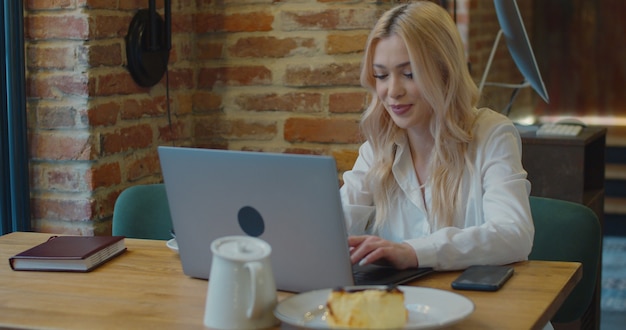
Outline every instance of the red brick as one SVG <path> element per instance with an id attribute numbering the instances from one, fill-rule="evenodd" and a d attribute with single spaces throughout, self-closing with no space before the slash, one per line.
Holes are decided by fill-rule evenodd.
<path id="1" fill-rule="evenodd" d="M 169 69 L 169 89 L 190 89 L 194 87 L 193 82 L 193 77 L 194 73 L 192 69 Z"/>
<path id="2" fill-rule="evenodd" d="M 25 10 L 36 10 L 59 9 L 70 9 L 75 8 L 74 3 L 73 5 L 74 0 L 57 0 L 53 1 L 47 0 L 26 0 L 25 3 Z"/>
<path id="3" fill-rule="evenodd" d="M 272 140 L 276 135 L 277 131 L 276 122 L 267 122 L 259 120 L 249 120 L 239 119 L 237 120 L 231 120 L 228 122 L 227 129 L 224 136 L 229 140 L 248 139 L 261 140 Z"/>
<path id="4" fill-rule="evenodd" d="M 178 33 L 187 33 L 193 31 L 194 25 L 194 14 L 188 14 L 178 13 L 174 11 L 174 8 L 172 8 L 172 15 L 171 30 L 173 34 Z M 172 3 L 172 7 L 174 7 L 174 3 Z M 181 1 L 175 1 L 179 3 Z"/>
<path id="5" fill-rule="evenodd" d="M 197 118 L 194 123 L 194 137 L 201 139 L 213 139 L 217 138 L 231 140 L 253 139 L 254 140 L 272 140 L 276 135 L 278 130 L 275 122 L 267 122 L 256 120 L 251 120 L 237 119 L 227 120 L 218 115 L 206 116 L 202 118 Z"/>
<path id="6" fill-rule="evenodd" d="M 63 164 L 46 164 L 36 163 L 31 166 L 31 186 L 40 190 L 66 192 L 79 192 L 90 191 L 91 187 L 85 177 L 86 168 L 82 167 L 78 167 L 74 164 L 69 163 Z"/>
<path id="7" fill-rule="evenodd" d="M 121 174 L 120 163 L 116 162 L 112 163 L 108 163 L 92 167 L 91 170 L 91 176 L 92 186 L 94 190 L 103 187 L 110 187 L 121 183 Z"/>
<path id="8" fill-rule="evenodd" d="M 333 63 L 331 64 L 323 64 L 315 66 L 303 65 L 294 65 L 288 66 L 285 75 L 285 84 L 289 86 L 342 86 L 360 86 L 360 63 Z"/>
<path id="9" fill-rule="evenodd" d="M 122 94 L 120 95 L 136 94 L 145 92 L 149 89 L 140 86 L 136 83 L 128 71 L 109 71 L 100 75 L 92 74 L 91 76 L 96 81 L 95 86 L 95 90 L 91 94 L 94 96 L 108 96 Z"/>
<path id="10" fill-rule="evenodd" d="M 151 127 L 146 124 L 141 124 L 135 126 L 127 127 L 115 132 L 111 133 L 102 134 L 101 141 L 102 153 L 105 155 L 122 152 L 135 149 L 145 148 L 151 145 L 153 140 L 153 132 Z"/>
<path id="11" fill-rule="evenodd" d="M 339 119 L 298 118 L 291 117 L 287 119 L 284 126 L 284 140 L 291 142 L 332 143 L 358 143 L 361 141 L 359 131 L 359 120 Z"/>
<path id="12" fill-rule="evenodd" d="M 332 34 L 327 36 L 326 47 L 326 53 L 331 55 L 340 54 L 359 53 L 363 52 L 365 47 L 368 36 L 368 32 L 364 32 L 360 34 Z"/>
<path id="13" fill-rule="evenodd" d="M 31 73 L 27 83 L 29 97 L 42 98 L 61 98 L 67 96 L 85 96 L 89 95 L 89 85 L 87 77 L 83 74 L 65 72 L 55 73 Z"/>
<path id="14" fill-rule="evenodd" d="M 115 43 L 113 44 L 95 44 L 83 47 L 82 51 L 85 53 L 85 57 L 90 67 L 107 66 L 121 66 L 124 62 L 122 55 L 122 45 L 119 43 Z"/>
<path id="15" fill-rule="evenodd" d="M 285 30 L 314 29 L 330 30 L 335 29 L 339 26 L 340 16 L 339 10 L 333 9 L 327 9 L 325 10 L 312 11 L 298 10 L 294 10 L 290 11 L 286 10 L 281 12 L 282 24 L 282 28 Z"/>
<path id="16" fill-rule="evenodd" d="M 165 96 L 160 96 L 151 98 L 143 97 L 141 98 L 137 97 L 125 100 L 122 106 L 121 118 L 125 120 L 130 119 L 138 119 L 144 117 L 148 117 L 161 116 L 166 114 L 167 105 Z"/>
<path id="17" fill-rule="evenodd" d="M 160 166 L 159 159 L 156 153 L 150 153 L 149 155 L 136 159 L 129 159 L 126 168 L 126 175 L 125 179 L 131 182 L 136 181 L 140 179 L 160 174 Z"/>
<path id="18" fill-rule="evenodd" d="M 72 15 L 59 14 L 53 15 L 41 15 L 36 15 L 25 16 L 25 35 L 27 39 L 79 39 L 83 40 L 89 38 L 89 25 L 87 17 Z"/>
<path id="19" fill-rule="evenodd" d="M 208 40 L 200 37 L 196 47 L 197 57 L 198 60 L 213 60 L 222 58 L 223 42 L 216 41 L 212 40 L 213 38 L 208 39 Z"/>
<path id="20" fill-rule="evenodd" d="M 125 0 L 123 1 L 119 1 L 119 8 L 123 10 L 130 10 L 147 9 L 148 7 L 148 2 L 145 0 Z M 157 8 L 162 8 L 163 6 L 163 0 L 157 0 L 156 3 Z"/>
<path id="21" fill-rule="evenodd" d="M 316 0 L 316 2 L 323 3 L 332 3 L 330 4 L 339 3 L 352 3 L 355 1 L 353 0 Z M 377 0 L 376 3 L 379 4 L 383 2 L 385 2 L 385 0 Z M 389 1 L 394 1 L 398 2 L 400 0 L 386 0 Z"/>
<path id="22" fill-rule="evenodd" d="M 194 28 L 193 32 L 199 34 L 219 31 L 223 25 L 224 17 L 223 15 L 203 12 L 201 12 L 194 15 Z"/>
<path id="23" fill-rule="evenodd" d="M 159 141 L 175 141 L 185 139 L 191 139 L 191 133 L 187 128 L 184 122 L 176 120 L 174 116 L 172 119 L 172 124 L 170 128 L 169 123 L 158 127 Z"/>
<path id="24" fill-rule="evenodd" d="M 98 39 L 116 37 L 123 37 L 127 34 L 130 23 L 130 19 L 126 16 L 100 15 L 91 15 L 89 27 L 90 32 L 89 39 Z"/>
<path id="25" fill-rule="evenodd" d="M 269 85 L 271 82 L 271 71 L 267 68 L 263 66 L 243 66 L 239 67 L 206 68 L 200 69 L 198 86 L 204 88 L 211 88 L 215 85 L 237 86 L 254 85 Z"/>
<path id="26" fill-rule="evenodd" d="M 192 131 L 193 141 L 193 145 L 199 148 L 224 149 L 228 149 L 229 141 L 222 136 L 221 132 L 223 129 L 223 120 L 220 115 L 213 115 L 194 118 Z"/>
<path id="27" fill-rule="evenodd" d="M 258 32 L 271 31 L 274 17 L 271 13 L 265 12 L 251 12 L 247 13 L 236 13 L 228 15 L 205 13 L 200 13 L 195 16 L 195 32 L 199 33 L 214 32 Z"/>
<path id="28" fill-rule="evenodd" d="M 187 42 L 190 40 L 185 40 L 185 43 L 178 40 L 176 42 L 172 41 L 171 49 L 169 50 L 168 57 L 168 63 L 167 68 L 171 71 L 173 64 L 179 62 L 183 60 L 189 60 L 193 61 L 193 47 Z M 183 54 L 183 57 L 180 57 L 180 54 Z"/>
<path id="29" fill-rule="evenodd" d="M 42 69 L 71 69 L 76 65 L 78 60 L 76 54 L 76 50 L 74 45 L 68 43 L 64 43 L 60 46 L 54 45 L 50 45 L 32 44 L 27 46 L 26 66 L 31 70 Z"/>
<path id="30" fill-rule="evenodd" d="M 287 38 L 265 37 L 248 37 L 238 39 L 235 45 L 231 46 L 229 49 L 229 56 L 240 57 L 276 57 L 274 58 L 290 56 L 296 49 L 299 53 L 304 50 L 304 52 L 308 51 L 312 53 L 315 49 L 315 40 L 311 38 Z"/>
<path id="31" fill-rule="evenodd" d="M 205 9 L 210 7 L 215 0 L 195 0 L 196 5 L 198 9 Z"/>
<path id="32" fill-rule="evenodd" d="M 120 190 L 116 189 L 112 191 L 108 190 L 100 190 L 94 194 L 95 203 L 94 207 L 95 213 L 93 217 L 92 228 L 95 235 L 111 235 L 112 229 L 112 222 L 111 220 L 116 200 L 120 193 Z"/>
<path id="33" fill-rule="evenodd" d="M 118 9 L 118 0 L 84 0 L 85 2 L 85 6 L 90 9 L 107 9 L 111 10 L 114 9 Z M 125 2 L 129 2 L 127 1 L 122 1 Z"/>
<path id="34" fill-rule="evenodd" d="M 322 111 L 322 95 L 319 93 L 294 93 L 280 94 L 271 93 L 269 94 L 260 94 L 252 95 L 244 94 L 238 97 L 235 101 L 235 103 L 245 110 L 256 111 L 283 111 L 309 113 Z"/>
<path id="35" fill-rule="evenodd" d="M 202 113 L 205 112 L 209 112 L 220 111 L 222 108 L 222 95 L 219 93 L 210 92 L 202 91 L 198 91 L 193 94 L 192 102 L 193 106 L 193 111 Z"/>
<path id="36" fill-rule="evenodd" d="M 196 92 L 192 91 L 186 92 L 179 92 L 175 94 L 177 95 L 171 96 L 173 100 L 171 106 L 171 110 L 172 114 L 180 115 L 191 114 L 193 109 L 193 98 Z"/>
<path id="37" fill-rule="evenodd" d="M 105 103 L 96 105 L 89 109 L 87 113 L 88 121 L 90 125 L 95 127 L 100 126 L 107 126 L 114 125 L 117 121 L 118 116 L 120 111 L 120 105 L 115 102 L 109 102 Z"/>
<path id="38" fill-rule="evenodd" d="M 76 120 L 77 110 L 71 106 L 50 106 L 40 105 L 36 107 L 36 121 L 38 128 L 49 129 L 54 129 L 71 128 L 76 126 Z"/>
<path id="39" fill-rule="evenodd" d="M 225 129 L 225 123 L 222 114 L 210 114 L 212 115 L 200 116 L 195 116 L 193 123 L 193 137 L 198 140 L 202 141 L 203 140 L 223 139 L 222 134 Z"/>
<path id="40" fill-rule="evenodd" d="M 329 96 L 329 111 L 332 113 L 360 113 L 364 111 L 368 104 L 369 98 L 369 93 L 365 92 L 343 92 L 341 93 L 334 93 Z"/>
<path id="41" fill-rule="evenodd" d="M 41 160 L 93 160 L 96 155 L 96 150 L 94 147 L 92 138 L 87 132 L 82 131 L 78 132 L 69 132 L 65 133 L 57 132 L 41 132 L 32 135 L 30 139 L 31 143 L 30 147 L 31 153 L 31 158 Z"/>
<path id="42" fill-rule="evenodd" d="M 364 29 L 369 33 L 374 23 L 382 13 L 385 8 L 363 8 L 355 9 L 351 8 L 349 9 L 344 9 L 340 11 L 340 21 L 339 28 L 344 29 Z"/>
<path id="43" fill-rule="evenodd" d="M 62 219 L 65 221 L 79 221 L 90 220 L 94 212 L 93 206 L 94 204 L 94 200 L 85 197 L 65 198 L 58 197 L 56 198 L 36 197 L 31 199 L 31 210 L 34 219 Z"/>
<path id="44" fill-rule="evenodd" d="M 331 9 L 311 10 L 283 10 L 281 13 L 281 24 L 280 29 L 288 31 L 305 30 L 348 30 L 361 29 L 369 31 L 378 17 L 379 17 L 383 8 L 372 8 L 356 9 L 336 7 Z"/>

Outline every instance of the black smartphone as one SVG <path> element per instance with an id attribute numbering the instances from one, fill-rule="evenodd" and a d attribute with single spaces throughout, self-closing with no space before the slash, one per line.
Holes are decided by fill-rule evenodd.
<path id="1" fill-rule="evenodd" d="M 451 285 L 453 289 L 462 290 L 491 291 L 496 291 L 500 289 L 509 278 L 513 275 L 514 271 L 513 267 L 509 266 L 481 265 L 476 266 L 471 266 L 467 269 L 453 281 Z"/>

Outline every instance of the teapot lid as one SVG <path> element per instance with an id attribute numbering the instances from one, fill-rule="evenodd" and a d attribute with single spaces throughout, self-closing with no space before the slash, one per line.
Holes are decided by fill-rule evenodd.
<path id="1" fill-rule="evenodd" d="M 271 248 L 269 244 L 263 240 L 258 238 L 246 236 L 226 236 L 228 237 L 217 238 L 211 245 L 211 249 L 213 253 L 227 259 L 239 261 L 249 261 L 262 259 L 270 255 L 271 251 Z"/>

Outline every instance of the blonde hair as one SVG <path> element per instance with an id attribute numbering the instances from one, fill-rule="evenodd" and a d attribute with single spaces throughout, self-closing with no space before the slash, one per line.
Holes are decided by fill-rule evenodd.
<path id="1" fill-rule="evenodd" d="M 361 120 L 362 132 L 373 148 L 375 158 L 368 175 L 368 179 L 377 211 L 374 225 L 376 229 L 384 222 L 394 195 L 399 188 L 391 170 L 396 150 L 396 139 L 407 132 L 395 125 L 377 95 L 373 67 L 374 50 L 379 40 L 395 35 L 399 36 L 405 43 L 409 54 L 413 76 L 421 91 L 422 96 L 432 109 L 430 131 L 435 141 L 430 165 L 431 174 L 428 180 L 432 190 L 431 226 L 435 228 L 450 226 L 460 207 L 457 202 L 461 187 L 469 143 L 472 139 L 471 131 L 476 115 L 475 109 L 479 93 L 467 67 L 464 47 L 457 29 L 448 12 L 436 4 L 426 1 L 420 1 L 410 4 L 400 5 L 386 12 L 377 22 L 368 39 L 361 70 L 361 84 L 372 92 L 373 98 Z"/>

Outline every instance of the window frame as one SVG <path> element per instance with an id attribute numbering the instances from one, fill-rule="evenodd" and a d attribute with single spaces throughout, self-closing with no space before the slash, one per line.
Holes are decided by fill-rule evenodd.
<path id="1" fill-rule="evenodd" d="M 0 183 L 0 235 L 15 231 L 31 231 L 30 218 L 29 164 L 27 139 L 25 77 L 23 0 L 5 1 L 0 9 L 0 16 L 3 22 L 0 26 L 0 34 L 2 38 L 0 49 L 5 56 L 0 65 L 0 99 L 1 103 L 0 124 L 0 170 L 1 176 Z"/>

